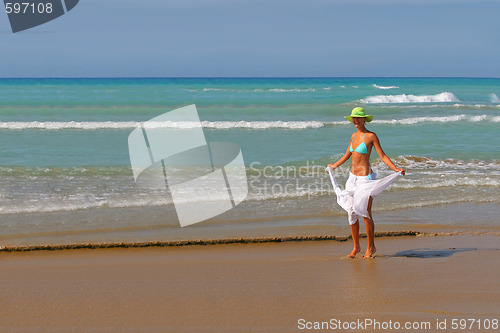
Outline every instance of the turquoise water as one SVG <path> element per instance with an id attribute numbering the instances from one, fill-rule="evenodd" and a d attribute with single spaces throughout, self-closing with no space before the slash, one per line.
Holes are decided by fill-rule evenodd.
<path id="1" fill-rule="evenodd" d="M 202 121 L 206 121 L 207 137 L 239 139 L 250 159 L 278 165 L 287 161 L 325 158 L 343 150 L 346 135 L 352 128 L 342 119 L 354 105 L 363 105 L 376 117 L 370 128 L 378 133 L 393 155 L 407 155 L 426 156 L 440 159 L 453 158 L 465 160 L 476 159 L 487 161 L 500 160 L 500 146 L 484 144 L 494 139 L 500 120 L 500 79 L 414 78 L 302 79 L 8 79 L 0 80 L 0 127 L 3 139 L 0 148 L 3 154 L 3 165 L 38 166 L 127 165 L 128 153 L 125 139 L 134 125 L 126 122 L 141 122 L 181 106 L 196 104 Z M 262 136 L 271 143 L 277 140 L 277 145 L 268 145 L 269 155 L 260 150 Z M 242 128 L 231 122 L 245 121 L 250 128 Z M 293 146 L 293 152 L 280 150 L 282 145 Z M 325 141 L 328 145 L 318 145 L 316 141 Z M 280 121 L 286 124 L 272 124 Z"/>
<path id="2" fill-rule="evenodd" d="M 320 168 L 336 160 L 345 152 L 353 126 L 343 118 L 355 106 L 363 106 L 375 119 L 367 127 L 378 134 L 385 152 L 398 164 L 406 168 L 409 175 L 395 183 L 376 203 L 384 211 L 460 203 L 499 204 L 500 147 L 497 143 L 500 124 L 500 79 L 443 78 L 172 78 L 168 79 L 0 79 L 0 216 L 0 235 L 13 242 L 32 242 L 22 238 L 31 233 L 74 233 L 80 230 L 94 230 L 93 239 L 100 229 L 115 230 L 142 228 L 146 225 L 160 225 L 168 218 L 171 228 L 176 228 L 174 215 L 147 217 L 151 209 L 171 205 L 171 201 L 159 194 L 140 191 L 133 182 L 127 144 L 128 135 L 140 123 L 179 107 L 196 104 L 207 141 L 231 141 L 241 147 L 251 185 L 249 197 L 234 213 L 221 216 L 219 224 L 231 227 L 245 215 L 245 222 L 285 216 L 296 218 L 319 216 L 327 223 L 337 217 L 343 221 L 343 212 L 333 205 L 328 180 Z M 285 170 L 307 168 L 307 177 L 297 175 L 263 174 L 263 170 Z M 374 154 L 371 162 L 381 175 L 390 173 Z M 150 222 L 125 221 L 131 209 Z M 341 183 L 349 167 L 347 164 L 338 170 Z"/>

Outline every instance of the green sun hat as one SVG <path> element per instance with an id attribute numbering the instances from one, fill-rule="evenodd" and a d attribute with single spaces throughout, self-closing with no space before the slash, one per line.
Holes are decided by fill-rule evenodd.
<path id="1" fill-rule="evenodd" d="M 373 116 L 365 114 L 365 110 L 361 107 L 356 107 L 351 111 L 351 115 L 346 117 L 345 118 L 351 122 L 353 117 L 359 117 L 366 118 L 366 122 L 371 122 L 373 118 Z"/>

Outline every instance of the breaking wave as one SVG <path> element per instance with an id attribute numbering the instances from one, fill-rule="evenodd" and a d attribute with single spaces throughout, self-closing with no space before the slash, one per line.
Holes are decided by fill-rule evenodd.
<path id="1" fill-rule="evenodd" d="M 376 84 L 373 84 L 374 87 L 378 89 L 384 89 L 382 90 L 391 89 L 396 89 L 400 87 L 396 86 L 380 86 Z"/>
<path id="2" fill-rule="evenodd" d="M 399 104 L 412 103 L 440 103 L 459 102 L 459 100 L 453 93 L 449 92 L 444 92 L 434 95 L 408 95 L 404 94 L 396 95 L 384 95 L 370 96 L 360 100 L 360 102 L 368 104 L 391 104 L 395 103 Z"/>
<path id="3" fill-rule="evenodd" d="M 200 126 L 209 129 L 227 130 L 234 129 L 251 129 L 255 130 L 276 129 L 290 129 L 295 130 L 312 129 L 335 126 L 347 126 L 351 124 L 346 121 L 335 121 L 331 122 L 313 121 L 202 121 L 201 123 L 195 122 L 147 122 L 145 123 L 132 121 L 122 122 L 114 122 L 110 121 L 100 122 L 44 122 L 34 121 L 32 122 L 0 122 L 0 129 L 9 130 L 60 130 L 73 129 L 75 130 L 132 129 L 142 125 L 146 128 L 169 128 L 186 129 L 195 128 Z M 496 123 L 500 121 L 500 116 L 479 115 L 471 116 L 463 114 L 440 117 L 439 116 L 433 117 L 428 116 L 386 120 L 373 120 L 372 124 L 401 125 L 410 125 L 422 123 L 462 122 L 476 122 L 487 121 Z"/>

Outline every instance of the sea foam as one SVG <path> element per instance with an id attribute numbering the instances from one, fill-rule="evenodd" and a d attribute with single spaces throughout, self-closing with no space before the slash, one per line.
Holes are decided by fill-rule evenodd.
<path id="1" fill-rule="evenodd" d="M 25 130 L 29 129 L 42 130 L 61 130 L 66 129 L 89 130 L 112 129 L 132 129 L 142 125 L 145 128 L 166 128 L 189 129 L 199 127 L 201 123 L 195 122 L 175 122 L 171 121 L 159 122 L 150 121 L 145 123 L 132 121 L 120 122 L 105 121 L 103 122 L 78 122 L 74 121 L 64 122 L 47 122 L 34 121 L 30 122 L 0 122 L 0 129 L 17 130 Z M 273 128 L 294 129 L 301 129 L 320 128 L 325 126 L 325 122 L 315 121 L 201 121 L 202 128 L 219 129 L 233 129 L 237 128 L 246 129 L 269 129 Z"/>
<path id="2" fill-rule="evenodd" d="M 257 130 L 278 129 L 305 130 L 336 126 L 347 126 L 351 125 L 348 121 L 343 120 L 330 122 L 316 121 L 201 121 L 201 123 L 195 122 L 174 122 L 170 121 L 162 122 L 154 122 L 150 121 L 145 123 L 133 121 L 117 122 L 108 121 L 98 122 L 78 122 L 74 121 L 62 122 L 42 122 L 38 121 L 26 122 L 0 122 L 0 129 L 9 130 L 65 130 L 69 129 L 78 130 L 104 130 L 102 129 L 120 130 L 133 129 L 139 126 L 146 128 L 163 128 L 186 129 L 196 128 L 200 126 L 204 128 L 220 130 L 243 129 Z M 430 117 L 432 116 L 414 117 L 387 120 L 381 119 L 374 119 L 371 124 L 400 125 L 412 125 L 421 123 L 462 122 L 479 122 L 483 121 L 500 122 L 500 116 L 496 116 L 480 115 L 470 116 L 463 114 L 458 115 Z"/>
<path id="3" fill-rule="evenodd" d="M 374 87 L 378 89 L 384 89 L 382 90 L 389 89 L 396 89 L 400 87 L 396 86 L 380 86 L 376 84 L 373 84 Z"/>
<path id="4" fill-rule="evenodd" d="M 408 95 L 404 94 L 396 95 L 385 95 L 369 96 L 365 98 L 360 100 L 360 102 L 368 104 L 387 104 L 396 103 L 400 104 L 411 103 L 439 103 L 460 102 L 457 98 L 453 93 L 449 92 L 444 92 L 434 95 Z"/>

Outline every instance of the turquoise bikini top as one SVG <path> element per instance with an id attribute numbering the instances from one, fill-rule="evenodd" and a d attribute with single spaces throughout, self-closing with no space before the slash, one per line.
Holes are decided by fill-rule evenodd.
<path id="1" fill-rule="evenodd" d="M 368 152 L 367 147 L 364 141 L 365 136 L 366 132 L 365 132 L 363 136 L 363 140 L 361 144 L 358 145 L 356 149 L 353 150 L 352 146 L 352 142 L 356 136 L 358 134 L 356 133 L 354 138 L 353 139 L 351 142 L 350 148 L 350 152 L 352 152 L 354 151 L 361 154 L 367 154 Z"/>

